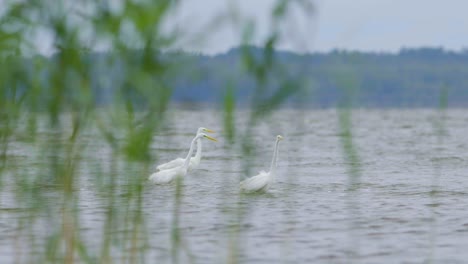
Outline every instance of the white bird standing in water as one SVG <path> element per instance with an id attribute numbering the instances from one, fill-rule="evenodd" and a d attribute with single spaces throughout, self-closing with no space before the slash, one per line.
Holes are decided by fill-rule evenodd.
<path id="1" fill-rule="evenodd" d="M 277 135 L 276 140 L 273 156 L 269 172 L 262 171 L 257 175 L 244 180 L 240 184 L 240 189 L 245 192 L 262 192 L 268 190 L 273 183 L 275 178 L 277 159 L 278 152 L 278 148 L 279 142 L 284 138 L 280 135 Z"/>
<path id="2" fill-rule="evenodd" d="M 197 168 L 199 165 L 201 160 L 202 154 L 202 142 L 200 137 L 197 141 L 197 151 L 195 157 L 191 157 L 188 169 L 190 171 Z M 156 171 L 160 171 L 169 169 L 182 166 L 184 164 L 185 160 L 184 158 L 177 158 L 173 160 L 163 164 L 157 166 Z M 197 135 L 198 135 L 204 132 L 209 133 L 214 133 L 214 131 L 203 127 L 199 127 L 197 131 Z"/>
<path id="3" fill-rule="evenodd" d="M 196 141 L 202 138 L 206 138 L 213 141 L 217 141 L 216 139 L 209 136 L 203 133 L 195 135 L 197 136 L 192 140 L 191 144 L 190 149 L 187 156 L 184 160 L 184 163 L 180 166 L 160 171 L 153 173 L 149 178 L 150 181 L 156 184 L 165 184 L 171 182 L 178 177 L 184 177 L 187 173 L 193 150 Z"/>

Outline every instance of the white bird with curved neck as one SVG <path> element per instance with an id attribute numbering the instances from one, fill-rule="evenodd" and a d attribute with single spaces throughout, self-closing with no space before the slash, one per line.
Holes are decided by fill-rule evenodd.
<path id="1" fill-rule="evenodd" d="M 178 177 L 183 177 L 187 174 L 191 158 L 196 141 L 203 138 L 206 138 L 213 141 L 217 141 L 216 139 L 209 136 L 204 133 L 200 133 L 195 136 L 191 143 L 189 151 L 186 158 L 184 160 L 183 165 L 172 168 L 156 172 L 149 176 L 149 180 L 156 184 L 165 184 L 170 183 Z"/>
<path id="2" fill-rule="evenodd" d="M 249 193 L 256 192 L 263 192 L 268 190 L 274 182 L 276 173 L 278 150 L 279 142 L 284 138 L 280 135 L 277 135 L 272 159 L 269 172 L 262 171 L 257 175 L 249 178 L 241 182 L 240 183 L 240 187 L 241 191 Z"/>
<path id="3" fill-rule="evenodd" d="M 201 138 L 197 140 L 197 151 L 195 157 L 191 157 L 189 165 L 188 170 L 189 171 L 196 169 L 197 169 L 201 161 L 202 155 L 202 142 Z M 157 166 L 156 171 L 160 171 L 169 169 L 181 166 L 184 164 L 185 159 L 183 158 L 177 158 L 168 162 Z M 197 135 L 201 134 L 202 133 L 214 133 L 214 131 L 210 129 L 202 127 L 199 127 L 197 131 Z"/>

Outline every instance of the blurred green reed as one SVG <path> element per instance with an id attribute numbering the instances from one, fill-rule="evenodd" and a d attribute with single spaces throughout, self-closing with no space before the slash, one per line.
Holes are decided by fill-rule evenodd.
<path id="1" fill-rule="evenodd" d="M 432 179 L 432 188 L 430 192 L 430 196 L 431 204 L 430 208 L 431 212 L 430 233 L 430 250 L 428 258 L 428 263 L 434 263 L 434 259 L 437 235 L 438 230 L 437 225 L 437 211 L 438 201 L 439 183 L 441 176 L 442 172 L 442 168 L 440 162 L 440 150 L 435 150 L 435 157 L 432 158 L 433 162 L 433 166 L 434 172 Z M 448 98 L 449 86 L 443 84 L 440 89 L 439 100 L 439 106 L 435 115 L 434 119 L 432 123 L 434 133 L 436 140 L 436 144 L 437 148 L 441 149 L 444 143 L 444 138 L 447 134 L 446 127 L 447 129 L 446 122 L 447 118 L 446 113 L 448 102 Z"/>
<path id="2" fill-rule="evenodd" d="M 253 78 L 255 84 L 249 104 L 250 110 L 247 119 L 247 124 L 244 131 L 236 131 L 233 125 L 234 121 L 235 99 L 232 95 L 232 88 L 228 87 L 227 92 L 224 98 L 225 108 L 225 118 L 224 127 L 230 143 L 235 142 L 232 140 L 237 134 L 239 139 L 241 148 L 243 173 L 239 177 L 239 181 L 243 180 L 247 177 L 251 176 L 251 170 L 255 157 L 255 145 L 253 142 L 253 131 L 260 122 L 266 119 L 289 98 L 296 94 L 301 90 L 308 90 L 310 87 L 304 87 L 305 80 L 298 78 L 294 79 L 290 72 L 286 69 L 287 65 L 282 65 L 275 57 L 274 50 L 282 33 L 279 26 L 283 23 L 288 9 L 293 5 L 297 5 L 308 12 L 313 16 L 313 6 L 307 1 L 296 1 L 278 0 L 275 4 L 271 11 L 271 16 L 273 28 L 263 41 L 262 48 L 262 52 L 259 56 L 253 53 L 253 51 L 248 45 L 242 46 L 242 65 L 246 73 Z M 245 202 L 244 196 L 240 194 L 236 209 L 233 214 L 235 225 L 233 225 L 231 232 L 230 252 L 227 263 L 239 263 L 243 248 L 242 245 L 242 229 L 241 225 L 251 209 L 251 204 Z M 247 21 L 244 26 L 242 33 L 244 43 L 251 43 L 255 32 L 255 25 Z M 272 93 L 268 93 L 270 87 L 277 87 Z M 271 78 L 273 75 L 280 78 Z M 277 83 L 272 83 L 272 79 L 276 81 Z M 271 140 L 275 139 L 273 134 Z M 279 131 L 276 133 L 283 133 Z"/>
<path id="3" fill-rule="evenodd" d="M 360 247 L 359 235 L 356 233 L 359 228 L 358 224 L 360 214 L 359 191 L 361 180 L 361 162 L 356 144 L 353 138 L 352 122 L 353 104 L 355 104 L 356 96 L 359 92 L 359 80 L 356 79 L 352 69 L 344 67 L 337 78 L 337 86 L 343 90 L 343 96 L 338 109 L 338 124 L 344 161 L 347 169 L 348 181 L 348 185 L 346 199 L 347 208 L 350 220 L 349 223 L 349 250 L 348 255 L 352 261 L 355 257 L 359 255 Z"/>
<path id="4" fill-rule="evenodd" d="M 175 74 L 182 63 L 164 59 L 161 51 L 170 49 L 178 38 L 177 33 L 162 31 L 163 24 L 173 10 L 182 1 L 119 1 L 115 4 L 110 1 L 83 0 L 78 2 L 32 0 L 23 2 L 7 1 L 0 18 L 0 141 L 0 188 L 3 188 L 6 176 L 11 174 L 15 185 L 17 203 L 27 209 L 27 216 L 20 220 L 17 238 L 29 237 L 27 246 L 33 250 L 28 256 L 23 253 L 20 242 L 16 247 L 18 262 L 83 262 L 87 263 L 144 262 L 148 252 L 146 226 L 152 222 L 143 215 L 142 197 L 146 179 L 156 159 L 150 149 L 153 139 L 163 125 L 173 89 L 167 78 Z M 293 96 L 310 93 L 310 80 L 299 79 L 277 60 L 274 51 L 283 33 L 280 29 L 291 6 L 297 5 L 313 15 L 313 5 L 308 1 L 277 0 L 271 12 L 272 30 L 262 42 L 262 53 L 258 57 L 246 44 L 242 50 L 242 65 L 244 72 L 254 80 L 255 85 L 248 106 L 250 110 L 245 129 L 236 128 L 236 85 L 234 81 L 227 82 L 222 100 L 224 131 L 231 152 L 239 150 L 242 154 L 243 173 L 240 177 L 250 176 L 255 152 L 252 136 L 255 127 Z M 111 150 L 109 165 L 99 164 L 99 160 L 85 162 L 91 169 L 98 193 L 105 202 L 105 222 L 100 236 L 99 253 L 83 241 L 80 232 L 80 212 L 78 208 L 81 176 L 78 169 L 84 162 L 83 151 L 86 132 L 96 129 Z M 357 192 L 360 174 L 360 162 L 353 139 L 351 117 L 352 99 L 357 90 L 358 84 L 351 71 L 337 77 L 338 85 L 344 89 L 345 98 L 339 109 L 339 125 L 344 157 L 348 166 L 350 192 Z M 92 72 L 89 57 L 94 47 L 103 43 L 110 49 L 99 62 L 110 68 L 118 61 L 121 66 L 120 73 L 121 82 L 113 83 L 103 75 L 103 80 L 119 87 L 112 87 L 116 94 L 104 107 L 96 103 L 92 87 Z M 190 252 L 179 226 L 184 188 L 179 180 L 175 185 L 171 240 L 171 261 L 179 264 L 181 251 L 189 256 L 189 261 L 196 262 L 196 252 Z M 232 216 L 235 224 L 232 229 L 228 259 L 222 262 L 239 263 L 242 249 L 242 222 L 251 208 L 240 195 L 238 205 Z M 37 170 L 26 170 L 21 166 L 22 158 L 7 154 L 12 141 L 28 144 L 37 150 L 34 163 L 40 164 Z M 56 51 L 51 57 L 54 63 L 45 69 L 48 58 L 38 55 L 35 36 L 42 33 L 51 36 Z M 240 25 L 244 44 L 254 43 L 255 24 L 249 20 Z M 125 167 L 131 172 L 135 166 L 143 166 L 148 174 L 128 176 L 125 184 L 117 184 L 119 171 Z M 52 224 L 52 231 L 45 238 L 35 236 L 38 221 L 45 216 Z M 63 202 L 61 208 L 52 208 L 48 202 L 50 194 Z M 126 252 L 121 259 L 115 259 L 112 253 L 116 249 Z M 49 132 L 44 132 L 41 126 L 46 126 Z"/>
<path id="5" fill-rule="evenodd" d="M 21 219 L 17 233 L 18 238 L 32 237 L 27 247 L 31 249 L 30 256 L 18 253 L 17 262 L 61 262 L 112 263 L 116 261 L 111 252 L 115 246 L 128 252 L 122 262 L 141 262 L 145 253 L 142 236 L 145 225 L 141 208 L 144 176 L 135 177 L 122 186 L 116 184 L 119 166 L 131 166 L 131 161 L 138 161 L 149 169 L 152 159 L 149 149 L 153 136 L 161 125 L 171 94 L 171 89 L 164 79 L 170 65 L 160 60 L 160 50 L 168 46 L 171 38 L 159 32 L 163 17 L 177 1 L 138 2 L 122 1 L 121 12 L 113 10 L 110 2 L 100 1 L 27 1 L 23 2 L 8 2 L 0 20 L 0 100 L 2 121 L 0 126 L 1 148 L 1 173 L 0 184 L 4 185 L 5 175 L 14 175 L 13 179 L 16 184 L 17 203 L 27 209 L 27 217 Z M 99 129 L 103 139 L 112 148 L 110 169 L 96 164 L 95 177 L 106 204 L 105 223 L 101 237 L 101 251 L 98 255 L 82 239 L 80 233 L 80 212 L 78 208 L 80 174 L 77 169 L 83 164 L 83 133 L 95 128 Z M 113 102 L 103 110 L 96 102 L 91 85 L 92 75 L 89 57 L 91 47 L 103 40 L 112 43 L 113 54 L 100 62 L 111 67 L 117 59 L 122 63 L 125 75 L 119 87 L 113 87 L 117 93 Z M 37 149 L 37 170 L 33 171 L 21 167 L 21 157 L 8 156 L 9 144 L 14 141 L 26 142 Z M 34 35 L 42 33 L 51 34 L 56 52 L 49 58 L 35 54 Z M 133 24 L 133 33 L 138 42 L 139 56 L 135 56 L 135 47 L 124 38 L 120 31 L 125 23 Z M 49 234 L 45 236 L 35 236 L 37 222 L 46 213 L 46 219 L 55 224 Z M 51 208 L 46 196 L 52 194 L 62 201 L 62 208 Z M 44 134 L 38 126 L 46 126 L 51 134 Z M 142 105 L 136 106 L 129 98 L 138 98 Z M 119 226 L 123 226 L 124 233 L 115 232 Z M 22 245 L 18 244 L 16 250 L 20 253 Z M 86 30 L 90 36 L 83 40 Z M 46 119 L 47 124 L 39 124 Z"/>

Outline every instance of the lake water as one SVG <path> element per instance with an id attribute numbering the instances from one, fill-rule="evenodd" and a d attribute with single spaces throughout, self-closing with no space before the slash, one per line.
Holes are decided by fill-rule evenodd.
<path id="1" fill-rule="evenodd" d="M 86 249 L 86 255 L 101 260 L 106 234 L 110 237 L 107 248 L 112 263 L 129 262 L 169 263 L 175 259 L 172 253 L 175 230 L 179 231 L 178 260 L 182 263 L 226 263 L 230 260 L 251 263 L 466 263 L 468 243 L 468 116 L 465 110 L 452 109 L 442 114 L 436 110 L 355 110 L 352 114 L 353 145 L 359 158 L 356 164 L 348 163 L 342 145 L 338 114 L 335 110 L 281 110 L 257 123 L 252 131 L 253 152 L 248 158 L 251 163 L 249 176 L 269 167 L 276 134 L 282 134 L 284 138 L 280 145 L 276 183 L 268 193 L 257 195 L 240 195 L 238 184 L 245 176 L 242 152 L 238 143 L 231 147 L 224 136 L 222 113 L 210 110 L 169 112 L 169 123 L 159 134 L 155 134 L 150 153 L 161 162 L 184 156 L 197 128 L 203 126 L 218 131 L 214 135 L 220 142 L 203 141 L 203 160 L 198 170 L 189 173 L 183 181 L 179 209 L 175 208 L 175 185 L 157 186 L 145 181 L 158 162 L 152 162 L 149 167 L 142 163 L 125 161 L 121 156 L 112 156 L 112 149 L 91 129 L 82 135 L 78 143 L 82 159 L 76 173 L 77 179 L 69 202 L 65 201 L 59 188 L 45 184 L 24 189 L 28 180 L 53 173 L 40 164 L 54 152 L 44 152 L 45 142 L 28 143 L 16 138 L 10 142 L 8 154 L 12 161 L 2 173 L 0 189 L 0 262 L 48 262 L 45 256 L 66 247 L 60 234 L 71 225 L 75 227 L 74 236 Z M 236 135 L 241 142 L 245 128 L 247 112 L 239 112 L 236 117 Z M 349 174 L 352 165 L 359 169 L 353 186 Z M 50 137 L 47 127 L 42 127 L 41 137 Z M 86 262 L 77 249 L 75 260 Z M 178 223 L 175 229 L 174 211 L 178 211 Z"/>

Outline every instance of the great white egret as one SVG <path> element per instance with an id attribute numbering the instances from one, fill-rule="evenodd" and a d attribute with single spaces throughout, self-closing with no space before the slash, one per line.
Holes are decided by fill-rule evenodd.
<path id="1" fill-rule="evenodd" d="M 177 177 L 184 177 L 187 173 L 190 161 L 195 143 L 198 139 L 205 138 L 215 141 L 217 141 L 216 139 L 209 136 L 203 133 L 200 133 L 195 136 L 191 143 L 190 149 L 187 156 L 184 161 L 184 163 L 180 166 L 156 172 L 149 176 L 149 180 L 156 184 L 164 184 L 172 182 Z"/>
<path id="2" fill-rule="evenodd" d="M 268 190 L 274 181 L 276 170 L 277 159 L 278 153 L 278 148 L 279 142 L 284 138 L 280 135 L 277 135 L 276 139 L 276 143 L 274 148 L 273 157 L 271 162 L 270 171 L 268 172 L 262 171 L 257 175 L 244 180 L 240 184 L 240 189 L 245 192 L 262 192 Z"/>
<path id="3" fill-rule="evenodd" d="M 202 143 L 201 138 L 197 140 L 197 151 L 195 157 L 191 157 L 188 170 L 190 171 L 197 168 L 199 165 L 201 160 L 202 152 Z M 177 158 L 161 165 L 157 166 L 156 171 L 160 171 L 169 169 L 182 166 L 184 163 L 185 159 L 183 158 Z M 214 131 L 203 127 L 199 127 L 197 131 L 197 135 L 203 133 L 203 132 L 210 133 L 214 133 Z"/>

